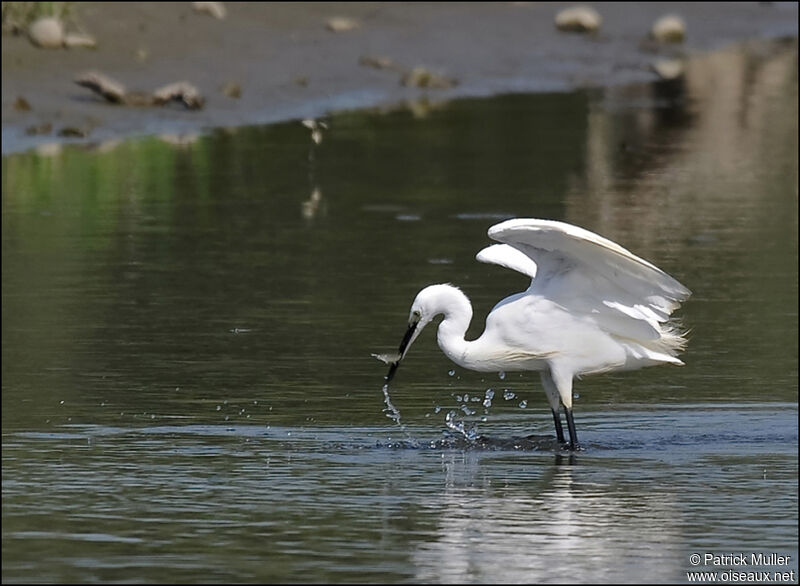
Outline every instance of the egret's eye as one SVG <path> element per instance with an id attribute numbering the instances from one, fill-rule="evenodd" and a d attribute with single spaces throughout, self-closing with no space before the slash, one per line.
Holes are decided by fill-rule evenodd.
<path id="1" fill-rule="evenodd" d="M 412 311 L 412 316 L 417 320 L 419 320 L 421 317 L 421 313 L 419 310 L 416 310 Z"/>

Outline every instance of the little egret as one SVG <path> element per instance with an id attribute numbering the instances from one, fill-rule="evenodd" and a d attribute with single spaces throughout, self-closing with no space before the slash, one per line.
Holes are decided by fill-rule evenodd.
<path id="1" fill-rule="evenodd" d="M 463 339 L 473 314 L 470 302 L 461 290 L 449 284 L 431 285 L 420 291 L 412 304 L 408 327 L 396 356 L 382 358 L 391 365 L 386 380 L 388 385 L 411 345 L 426 325 L 439 314 L 444 315 L 437 332 L 438 344 L 448 358 L 463 368 L 478 371 L 538 371 L 552 411 L 558 442 L 565 443 L 559 409 L 563 406 L 569 433 L 569 448 L 574 451 L 578 446 L 573 413 L 573 377 L 622 370 L 631 370 L 663 363 L 684 364 L 676 356 L 686 345 L 685 333 L 670 316 L 691 293 L 685 286 L 652 264 L 613 242 L 587 230 L 562 222 L 538 219 L 511 219 L 493 226 L 488 231 L 489 237 L 499 242 L 480 251 L 477 260 L 510 268 L 532 278 L 529 289 L 500 301 L 488 314 L 483 334 L 473 342 Z"/>

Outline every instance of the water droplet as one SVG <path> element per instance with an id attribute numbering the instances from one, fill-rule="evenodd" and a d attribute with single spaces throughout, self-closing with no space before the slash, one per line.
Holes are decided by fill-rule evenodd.
<path id="1" fill-rule="evenodd" d="M 503 380 L 506 378 L 506 374 L 504 371 L 500 371 L 498 375 L 501 380 Z"/>
<path id="2" fill-rule="evenodd" d="M 578 399 L 580 398 L 580 394 L 576 392 L 577 393 L 573 393 L 573 399 L 577 400 Z"/>
<path id="3" fill-rule="evenodd" d="M 506 401 L 512 400 L 516 397 L 515 393 L 512 392 L 506 389 L 503 392 L 503 396 Z"/>
<path id="4" fill-rule="evenodd" d="M 441 410 L 442 409 L 441 406 L 437 405 L 436 405 L 434 409 L 434 413 L 438 414 Z"/>
<path id="5" fill-rule="evenodd" d="M 455 397 L 457 402 L 462 402 L 462 396 L 460 395 L 456 395 L 456 397 Z"/>
<path id="6" fill-rule="evenodd" d="M 221 405 L 217 405 L 216 407 L 216 411 L 220 411 L 221 409 Z"/>
<path id="7" fill-rule="evenodd" d="M 463 398 L 463 402 L 469 402 L 469 396 L 468 394 L 464 394 Z"/>
<path id="8" fill-rule="evenodd" d="M 525 409 L 527 406 L 527 400 L 524 400 L 519 403 L 519 407 L 522 409 Z"/>
<path id="9" fill-rule="evenodd" d="M 62 400 L 58 403 L 61 405 L 62 405 L 66 402 L 63 400 Z"/>
<path id="10" fill-rule="evenodd" d="M 452 377 L 453 376 L 455 375 L 455 370 L 450 370 L 448 373 L 448 375 Z"/>

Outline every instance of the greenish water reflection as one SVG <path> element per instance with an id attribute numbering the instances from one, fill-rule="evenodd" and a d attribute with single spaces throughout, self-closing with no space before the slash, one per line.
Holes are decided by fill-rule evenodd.
<path id="1" fill-rule="evenodd" d="M 299 122 L 219 132 L 177 145 L 158 138 L 2 158 L 2 275 L 3 581 L 443 581 L 682 580 L 690 552 L 765 549 L 797 556 L 797 50 L 791 45 L 754 50 L 739 48 L 690 61 L 683 82 L 554 95 L 520 95 L 333 116 L 318 148 Z M 441 437 L 446 412 L 466 406 L 477 411 L 467 422 L 495 439 L 550 433 L 551 421 L 537 375 L 499 377 L 452 370 L 429 332 L 418 341 L 391 389 L 406 431 L 386 419 L 380 386 L 385 369 L 369 355 L 396 349 L 415 292 L 432 282 L 451 282 L 464 288 L 476 310 L 470 334 L 479 335 L 483 317 L 497 300 L 527 285 L 522 276 L 473 261 L 491 224 L 513 215 L 562 219 L 601 233 L 669 271 L 695 292 L 680 312 L 692 332 L 684 369 L 666 367 L 578 381 L 577 421 L 589 449 L 570 466 L 559 466 L 552 453 L 515 450 L 507 443 L 485 450 L 424 448 Z M 490 386 L 498 393 L 488 412 L 463 396 L 481 397 Z"/>

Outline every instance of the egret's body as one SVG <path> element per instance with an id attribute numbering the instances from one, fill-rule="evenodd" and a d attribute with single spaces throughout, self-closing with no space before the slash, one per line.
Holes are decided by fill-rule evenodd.
<path id="1" fill-rule="evenodd" d="M 564 406 L 570 434 L 570 447 L 575 449 L 577 442 L 572 413 L 572 381 L 576 376 L 621 370 L 629 370 L 663 363 L 684 364 L 676 357 L 687 341 L 670 322 L 670 314 L 691 294 L 683 285 L 653 265 L 612 242 L 581 228 L 550 220 L 514 219 L 489 228 L 489 236 L 503 243 L 486 248 L 476 255 L 478 260 L 511 268 L 532 277 L 531 285 L 526 291 L 508 297 L 495 306 L 487 317 L 484 333 L 472 342 L 464 338 L 473 314 L 469 299 L 453 285 L 432 285 L 420 291 L 413 303 L 407 332 L 401 344 L 397 360 L 392 363 L 387 380 L 391 380 L 401 360 L 424 326 L 440 313 L 444 315 L 437 334 L 439 346 L 452 361 L 467 369 L 479 371 L 539 371 L 553 414 L 558 440 L 564 442 L 559 411 Z"/>

